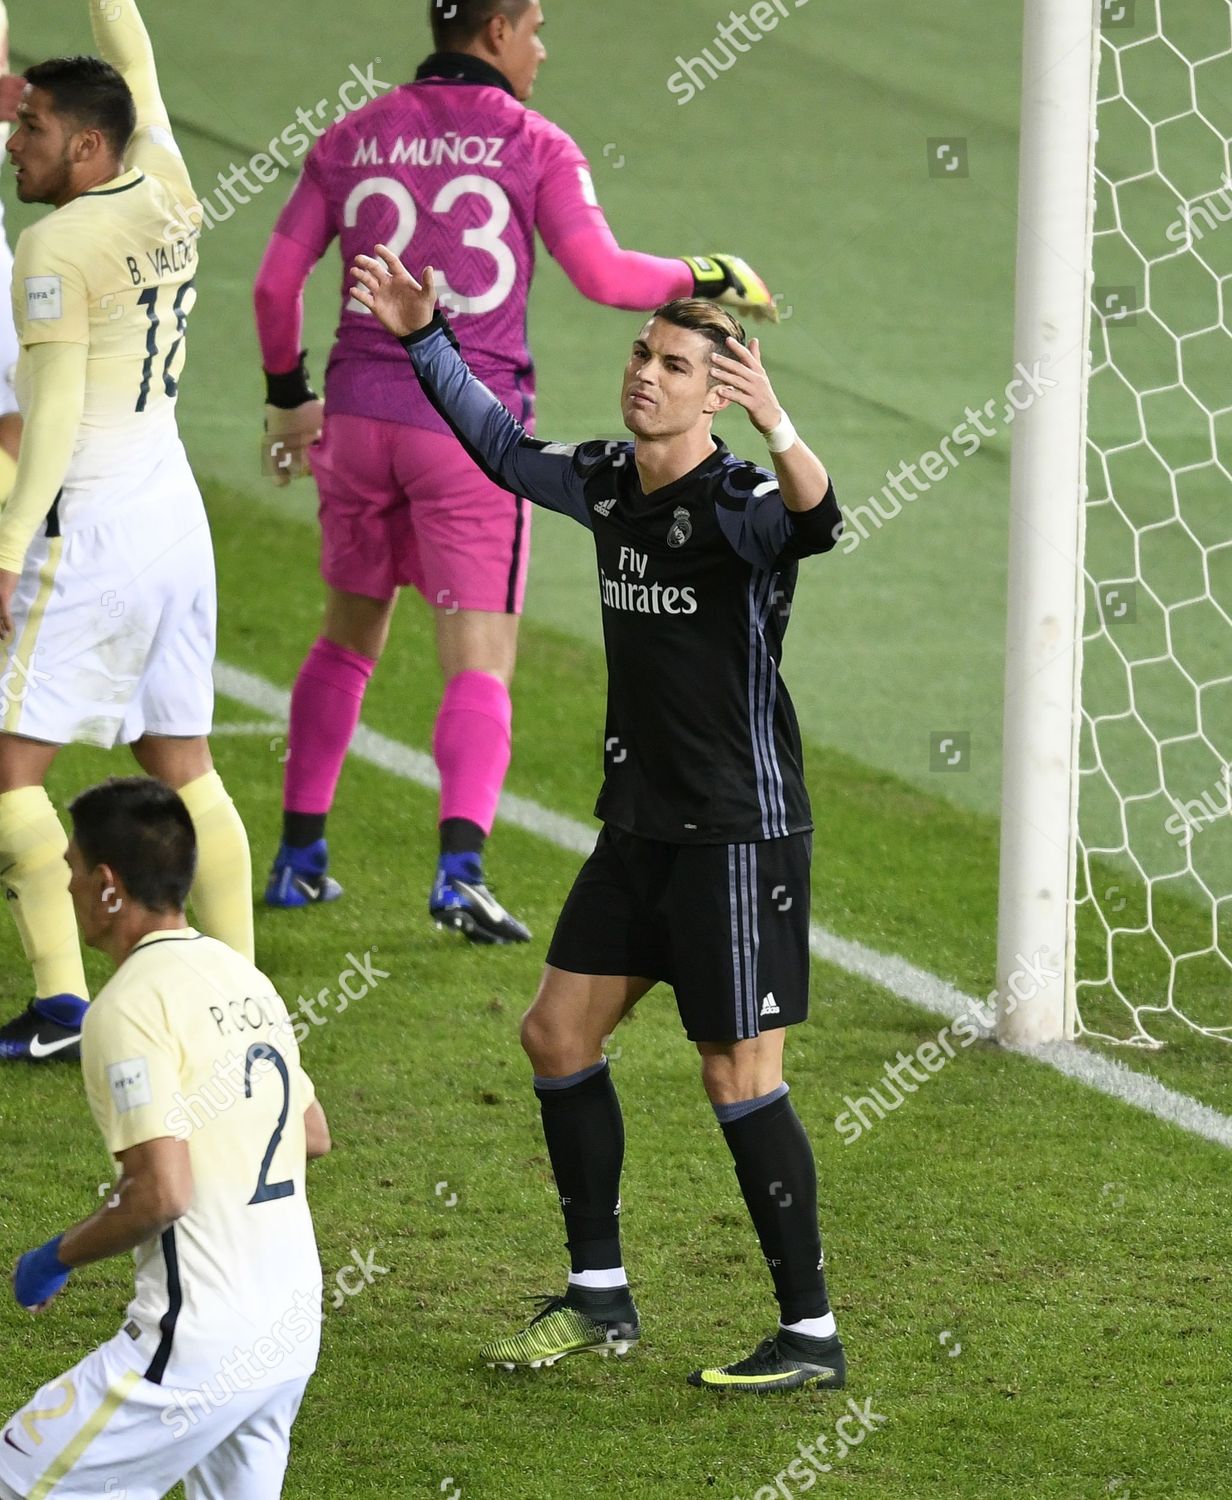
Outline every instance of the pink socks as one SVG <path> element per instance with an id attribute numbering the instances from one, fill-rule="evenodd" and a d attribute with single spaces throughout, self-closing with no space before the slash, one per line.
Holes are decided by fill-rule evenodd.
<path id="1" fill-rule="evenodd" d="M 316 641 L 300 669 L 292 695 L 289 733 L 290 751 L 285 770 L 284 809 L 291 814 L 324 816 L 331 808 L 342 766 L 360 716 L 364 693 L 376 663 L 323 638 Z M 461 672 L 447 685 L 434 728 L 433 752 L 441 777 L 440 820 L 465 819 L 490 833 L 511 756 L 512 706 L 508 690 L 498 678 L 483 672 Z"/>
<path id="2" fill-rule="evenodd" d="M 511 756 L 512 706 L 508 690 L 498 678 L 483 672 L 467 671 L 450 680 L 436 719 L 432 748 L 441 778 L 440 820 L 467 819 L 486 833 L 490 833 Z"/>
<path id="3" fill-rule="evenodd" d="M 285 770 L 284 809 L 295 813 L 324 814 L 330 810 L 342 766 L 360 715 L 364 694 L 375 665 L 374 661 L 322 638 L 317 640 L 302 665 L 292 692 L 289 737 L 290 751 Z"/>

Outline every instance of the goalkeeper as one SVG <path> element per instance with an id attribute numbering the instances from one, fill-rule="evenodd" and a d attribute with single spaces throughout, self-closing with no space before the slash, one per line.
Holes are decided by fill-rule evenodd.
<path id="1" fill-rule="evenodd" d="M 544 19 L 539 0 L 455 0 L 429 7 L 436 51 L 419 67 L 415 81 L 374 100 L 322 134 L 275 228 L 255 285 L 256 316 L 268 387 L 266 467 L 280 485 L 311 466 L 319 490 L 325 607 L 322 631 L 301 666 L 292 696 L 282 838 L 264 898 L 271 906 L 298 907 L 339 897 L 342 887 L 328 874 L 326 819 L 367 686 L 385 644 L 398 591 L 411 584 L 433 609 L 443 686 L 432 746 L 440 775 L 439 860 L 428 903 L 430 917 L 479 944 L 526 941 L 528 929 L 491 898 L 481 860 L 511 755 L 511 685 L 529 553 L 531 510 L 525 499 L 502 490 L 462 451 L 423 395 L 401 350 L 345 291 L 322 404 L 313 393 L 301 348 L 303 291 L 311 271 L 338 237 L 344 264 L 384 239 L 418 263 L 448 264 L 452 280 L 446 301 L 469 365 L 528 428 L 533 428 L 534 372 L 525 330 L 537 231 L 582 295 L 609 306 L 643 310 L 691 293 L 720 301 L 739 313 L 775 318 L 776 309 L 764 283 L 736 257 L 664 259 L 619 248 L 598 205 L 586 159 L 567 133 L 525 106 L 546 53 L 538 35 Z"/>

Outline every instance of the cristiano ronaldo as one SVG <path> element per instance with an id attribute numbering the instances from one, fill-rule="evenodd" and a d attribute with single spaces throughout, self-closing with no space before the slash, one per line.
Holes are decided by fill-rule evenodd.
<path id="1" fill-rule="evenodd" d="M 489 1343 L 480 1357 L 496 1367 L 543 1366 L 575 1352 L 624 1353 L 640 1334 L 623 1262 L 618 1217 L 624 1138 L 621 1112 L 603 1049 L 604 1039 L 657 981 L 671 984 L 773 1281 L 780 1324 L 747 1358 L 691 1373 L 696 1386 L 742 1392 L 844 1385 L 845 1362 L 823 1276 L 813 1151 L 782 1079 L 785 1030 L 808 1015 L 811 820 L 795 714 L 778 673 L 799 560 L 834 548 L 842 520 L 826 468 L 798 436 L 775 396 L 758 351 L 729 312 L 696 298 L 661 305 L 635 337 L 622 379 L 622 418 L 634 441 L 563 445 L 534 440 L 466 366 L 436 301 L 432 268 L 417 282 L 392 252 L 380 245 L 375 256 L 356 257 L 356 295 L 405 346 L 423 391 L 473 457 L 497 483 L 586 525 L 596 547 L 608 674 L 605 778 L 596 811 L 604 826 L 560 913 L 539 992 L 521 1027 L 565 1221 L 571 1262 L 568 1284 L 520 1333 Z M 773 470 L 739 459 L 711 433 L 714 415 L 733 404 L 743 407 L 769 448 Z"/>

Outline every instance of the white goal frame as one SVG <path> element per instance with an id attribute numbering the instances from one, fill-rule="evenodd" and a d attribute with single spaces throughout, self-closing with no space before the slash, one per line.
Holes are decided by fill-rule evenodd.
<path id="1" fill-rule="evenodd" d="M 1083 565 L 1087 390 L 1089 374 L 1097 86 L 1100 0 L 1025 0 L 1014 358 L 1021 368 L 1039 368 L 1056 385 L 1015 420 L 1011 453 L 1009 566 L 996 992 L 998 1038 L 1009 1045 L 1032 1045 L 1072 1038 L 1076 1030 L 1074 966 L 1076 830 L 1084 596 Z M 1025 972 L 1034 976 L 1026 990 L 1017 982 Z"/>

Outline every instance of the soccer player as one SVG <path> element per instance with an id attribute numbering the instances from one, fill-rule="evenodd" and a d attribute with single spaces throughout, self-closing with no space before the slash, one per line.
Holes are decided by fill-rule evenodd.
<path id="1" fill-rule="evenodd" d="M 385 645 L 399 588 L 411 584 L 433 609 L 443 688 L 431 743 L 440 775 L 439 860 L 428 903 L 431 919 L 479 943 L 525 941 L 530 932 L 491 897 L 481 863 L 511 755 L 511 686 L 529 554 L 530 516 L 524 497 L 501 490 L 462 452 L 418 389 L 407 361 L 345 289 L 337 337 L 328 365 L 324 409 L 310 388 L 301 346 L 303 289 L 311 270 L 338 236 L 344 264 L 379 240 L 451 269 L 447 300 L 472 367 L 529 428 L 532 422 L 535 377 L 525 329 L 537 231 L 582 295 L 602 304 L 642 310 L 695 291 L 772 318 L 778 312 L 765 286 L 744 263 L 731 257 L 662 259 L 619 248 L 598 205 L 586 159 L 567 133 L 525 106 L 546 53 L 539 35 L 545 20 L 539 0 L 433 0 L 429 8 L 435 48 L 411 82 L 366 105 L 322 134 L 274 231 L 256 283 L 255 304 L 267 384 L 267 465 L 281 484 L 304 468 L 308 445 L 319 494 L 326 601 L 322 631 L 300 668 L 292 696 L 282 839 L 267 886 L 266 902 L 283 907 L 337 899 L 342 888 L 329 874 L 325 822 L 370 677 Z"/>
<path id="2" fill-rule="evenodd" d="M 0 879 L 34 973 L 35 1000 L 19 1018 L 0 1029 L 0 1058 L 75 1057 L 87 992 L 63 859 L 66 837 L 42 783 L 64 744 L 130 745 L 141 767 L 179 790 L 196 826 L 199 854 L 192 904 L 201 928 L 252 958 L 251 868 L 246 833 L 212 762 L 207 737 L 212 721 L 216 594 L 208 519 L 176 427 L 176 396 L 185 358 L 185 331 L 195 295 L 196 236 L 181 227 L 196 202 L 159 93 L 153 54 L 134 0 L 90 0 L 95 39 L 103 58 L 59 58 L 31 67 L 9 147 L 19 198 L 55 209 L 18 240 L 13 298 L 21 342 L 18 379 L 26 425 L 14 491 L 0 518 Z"/>
<path id="3" fill-rule="evenodd" d="M 17 1302 L 36 1313 L 47 1307 L 77 1268 L 135 1251 L 135 1294 L 120 1332 L 47 1386 L 9 1421 L 0 1440 L 0 1498 L 62 1496 L 67 1500 L 96 1500 L 113 1493 L 153 1500 L 184 1479 L 188 1500 L 272 1500 L 281 1493 L 292 1425 L 319 1354 L 322 1273 L 305 1188 L 306 1161 L 330 1151 L 328 1122 L 302 1067 L 288 1010 L 267 977 L 234 950 L 187 927 L 183 906 L 194 877 L 196 846 L 193 822 L 180 796 L 154 779 L 134 777 L 96 785 L 72 803 L 71 894 L 83 938 L 117 965 L 85 1018 L 82 1065 L 89 1106 L 120 1173 L 114 1188 L 93 1214 L 20 1257 L 12 1279 Z"/>
<path id="4" fill-rule="evenodd" d="M 634 442 L 539 443 L 468 369 L 436 302 L 432 268 L 419 285 L 389 248 L 356 262 L 357 295 L 403 343 L 426 396 L 495 481 L 590 528 L 596 548 L 608 675 L 606 775 L 596 811 L 604 826 L 561 911 L 539 992 L 521 1028 L 566 1225 L 571 1268 L 565 1295 L 553 1298 L 522 1333 L 487 1344 L 481 1355 L 489 1364 L 540 1366 L 582 1350 L 624 1353 L 640 1331 L 623 1263 L 618 1218 L 624 1127 L 602 1042 L 657 980 L 672 984 L 686 1032 L 701 1055 L 703 1084 L 723 1130 L 780 1305 L 780 1327 L 745 1360 L 693 1372 L 694 1385 L 745 1392 L 844 1384 L 845 1366 L 822 1270 L 814 1157 L 783 1080 L 784 1028 L 807 1017 L 811 821 L 796 718 L 778 670 L 799 559 L 834 547 L 842 521 L 825 466 L 798 437 L 776 398 L 758 351 L 729 312 L 694 298 L 659 307 L 635 339 L 623 376 L 622 416 Z M 712 433 L 713 417 L 734 402 L 768 443 L 774 472 L 737 458 Z"/>

